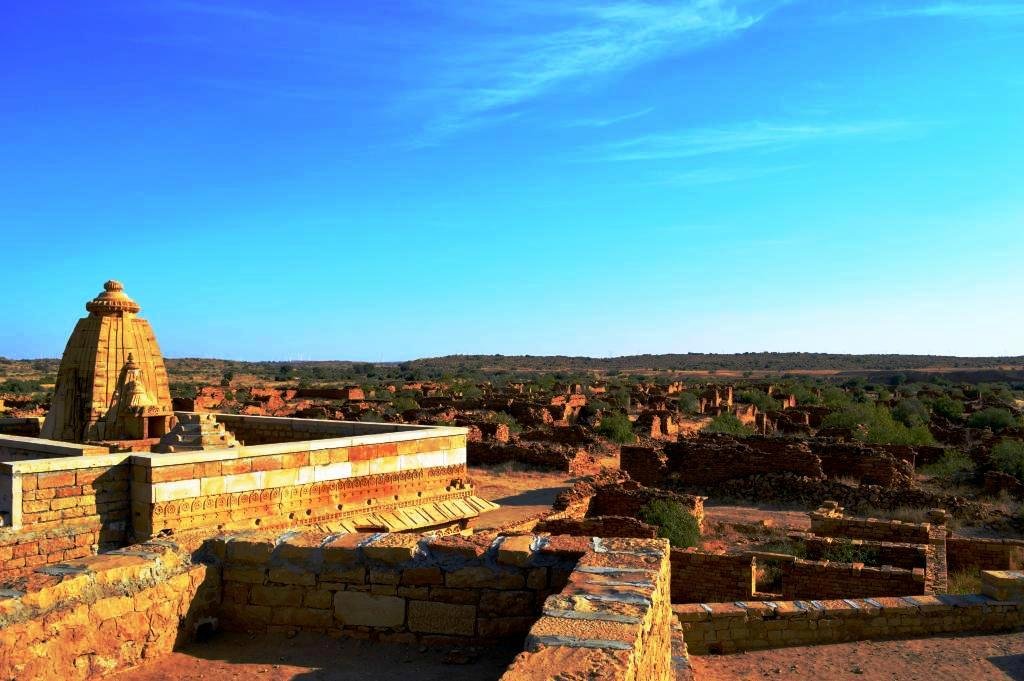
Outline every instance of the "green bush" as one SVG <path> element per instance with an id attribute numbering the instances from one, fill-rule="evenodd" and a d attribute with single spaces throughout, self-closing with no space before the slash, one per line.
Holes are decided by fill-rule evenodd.
<path id="1" fill-rule="evenodd" d="M 862 545 L 856 545 L 847 539 L 834 539 L 832 543 L 827 547 L 823 553 L 823 559 L 834 562 L 847 563 L 858 563 L 873 564 L 878 561 L 878 550 Z"/>
<path id="2" fill-rule="evenodd" d="M 964 415 L 964 407 L 963 403 L 948 396 L 942 396 L 935 400 L 932 405 L 932 410 L 938 415 L 953 420 L 958 420 Z"/>
<path id="3" fill-rule="evenodd" d="M 522 427 L 512 415 L 506 412 L 502 411 L 500 412 L 496 412 L 489 418 L 492 422 L 506 425 L 511 433 L 518 433 L 522 431 Z"/>
<path id="4" fill-rule="evenodd" d="M 906 426 L 911 428 L 928 423 L 929 419 L 929 413 L 928 409 L 922 402 L 915 398 L 910 398 L 899 401 L 892 410 L 893 417 L 899 422 Z"/>
<path id="5" fill-rule="evenodd" d="M 774 411 L 779 410 L 781 406 L 779 402 L 767 394 L 758 390 L 745 390 L 739 392 L 736 397 L 739 402 L 754 404 L 761 412 Z"/>
<path id="6" fill-rule="evenodd" d="M 1024 480 L 1024 441 L 1004 439 L 993 447 L 990 458 L 993 466 L 998 470 Z"/>
<path id="7" fill-rule="evenodd" d="M 21 395 L 27 395 L 42 391 L 43 387 L 40 382 L 32 380 L 11 379 L 0 382 L 0 393 L 11 393 Z"/>
<path id="8" fill-rule="evenodd" d="M 601 422 L 598 428 L 599 433 L 617 443 L 622 444 L 626 444 L 633 443 L 636 439 L 633 430 L 633 425 L 625 414 L 614 412 L 602 416 Z"/>
<path id="9" fill-rule="evenodd" d="M 421 407 L 416 400 L 410 397 L 403 397 L 394 398 L 392 404 L 392 408 L 399 412 L 402 412 L 419 409 Z"/>
<path id="10" fill-rule="evenodd" d="M 852 403 L 841 411 L 831 414 L 823 420 L 822 428 L 846 428 L 852 430 L 856 439 L 873 444 L 900 444 L 911 445 L 934 444 L 934 439 L 927 427 L 922 424 L 910 427 L 894 419 L 890 410 L 883 405 L 873 405 L 865 403 Z"/>
<path id="11" fill-rule="evenodd" d="M 970 457 L 957 450 L 948 450 L 943 455 L 940 460 L 932 464 L 922 467 L 922 472 L 926 474 L 945 481 L 953 481 L 958 478 L 972 474 L 975 469 L 975 463 Z"/>
<path id="12" fill-rule="evenodd" d="M 695 414 L 699 412 L 699 399 L 697 395 L 691 392 L 684 392 L 680 393 L 677 399 L 677 405 L 679 410 L 684 413 L 691 414 Z"/>
<path id="13" fill-rule="evenodd" d="M 754 429 L 744 424 L 732 413 L 724 413 L 714 418 L 709 425 L 704 428 L 702 432 L 713 433 L 723 433 L 742 437 L 754 434 Z"/>
<path id="14" fill-rule="evenodd" d="M 968 421 L 968 426 L 974 428 L 990 428 L 995 432 L 999 432 L 1005 429 L 1017 425 L 1013 415 L 1007 410 L 994 407 L 989 407 L 971 415 Z"/>
<path id="15" fill-rule="evenodd" d="M 662 500 L 653 500 L 640 509 L 638 516 L 643 522 L 659 527 L 658 536 L 669 540 L 671 546 L 678 548 L 694 547 L 699 545 L 701 537 L 698 523 L 695 517 L 678 503 Z"/>

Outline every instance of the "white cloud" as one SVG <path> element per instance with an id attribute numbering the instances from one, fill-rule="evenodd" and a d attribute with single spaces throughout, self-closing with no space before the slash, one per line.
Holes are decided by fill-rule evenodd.
<path id="1" fill-rule="evenodd" d="M 810 125 L 776 124 L 753 122 L 726 128 L 698 128 L 669 133 L 646 135 L 610 143 L 598 148 L 597 159 L 607 161 L 636 161 L 695 157 L 739 151 L 762 150 L 775 150 L 805 143 L 856 136 L 893 132 L 907 127 L 907 123 L 896 121 L 878 121 L 857 123 Z"/>
<path id="2" fill-rule="evenodd" d="M 976 19 L 1003 19 L 1019 17 L 1024 19 L 1024 2 L 988 2 L 948 1 L 946 2 L 935 2 L 909 7 L 905 6 L 899 7 L 886 6 L 868 10 L 862 13 L 854 13 L 846 18 L 898 18 L 929 17 L 938 18 L 942 17 Z"/>
<path id="3" fill-rule="evenodd" d="M 580 2 L 485 4 L 491 10 L 499 6 L 501 16 L 474 17 L 479 23 L 500 24 L 497 35 L 486 32 L 473 44 L 454 47 L 441 65 L 438 80 L 425 93 L 428 98 L 442 103 L 436 115 L 428 122 L 424 142 L 428 143 L 457 130 L 477 125 L 493 116 L 575 82 L 620 72 L 669 55 L 682 53 L 741 32 L 758 23 L 765 14 L 743 9 L 744 0 L 694 0 L 665 4 L 626 0 L 609 4 Z"/>

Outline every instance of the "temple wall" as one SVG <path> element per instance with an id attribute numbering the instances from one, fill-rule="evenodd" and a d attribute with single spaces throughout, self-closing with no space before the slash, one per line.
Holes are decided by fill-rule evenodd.
<path id="1" fill-rule="evenodd" d="M 465 429 L 421 427 L 397 432 L 251 446 L 177 454 L 137 454 L 132 457 L 132 520 L 138 538 L 197 530 L 214 531 L 339 523 L 338 529 L 393 528 L 393 522 L 424 526 L 442 525 L 452 521 L 442 513 L 424 518 L 416 509 L 434 503 L 458 501 L 473 495 L 465 467 Z M 409 509 L 409 515 L 394 518 L 396 509 Z M 383 512 L 392 516 L 375 523 L 372 519 Z"/>
<path id="2" fill-rule="evenodd" d="M 106 446 L 87 444 L 79 444 L 54 440 L 47 440 L 28 436 L 8 435 L 0 435 L 0 462 L 5 462 L 62 457 L 90 456 L 109 453 L 110 449 Z"/>
<path id="3" fill-rule="evenodd" d="M 834 643 L 850 641 L 910 638 L 949 633 L 990 633 L 1024 628 L 1024 573 L 982 573 L 984 595 L 885 597 L 863 599 L 726 603 L 709 603 L 676 605 L 672 608 L 681 623 L 689 652 L 698 654 L 739 652 L 749 650 Z"/>
<path id="4" fill-rule="evenodd" d="M 369 435 L 423 431 L 425 427 L 417 425 L 324 420 L 280 417 L 267 417 L 216 413 L 215 419 L 235 435 L 236 439 L 247 445 L 257 445 Z"/>

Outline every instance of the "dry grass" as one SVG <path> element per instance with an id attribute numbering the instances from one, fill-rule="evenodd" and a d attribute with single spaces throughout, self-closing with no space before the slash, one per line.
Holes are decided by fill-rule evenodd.
<path id="1" fill-rule="evenodd" d="M 979 569 L 971 569 L 951 573 L 948 577 L 948 593 L 960 595 L 967 594 L 976 594 L 981 592 L 981 577 Z"/>

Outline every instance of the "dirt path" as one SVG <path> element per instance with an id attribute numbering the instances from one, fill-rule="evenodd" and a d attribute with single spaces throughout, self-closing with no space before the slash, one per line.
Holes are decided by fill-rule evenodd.
<path id="1" fill-rule="evenodd" d="M 517 521 L 529 519 L 549 510 L 558 493 L 572 486 L 572 478 L 568 473 L 528 470 L 509 470 L 505 467 L 473 467 L 469 469 L 478 495 L 501 506 L 499 510 L 483 514 L 474 524 L 474 529 L 481 530 L 501 527 Z"/>
<path id="2" fill-rule="evenodd" d="M 772 527 L 782 530 L 793 531 L 810 531 L 810 520 L 806 511 L 792 510 L 780 510 L 767 506 L 718 505 L 712 503 L 705 505 L 705 519 L 707 523 L 712 524 L 726 523 L 732 525 L 754 525 L 765 520 L 770 521 Z"/>
<path id="3" fill-rule="evenodd" d="M 907 641 L 863 642 L 807 647 L 798 647 L 723 656 L 693 656 L 691 660 L 698 681 L 738 681 L 750 679 L 780 679 L 828 681 L 847 679 L 898 681 L 964 681 L 985 680 L 1024 681 L 1024 632 L 999 635 L 940 637 Z"/>
<path id="4" fill-rule="evenodd" d="M 112 677 L 117 681 L 164 681 L 169 678 L 178 681 L 286 681 L 479 681 L 497 680 L 521 649 L 521 645 L 505 644 L 478 650 L 424 650 L 416 646 L 380 643 L 347 639 L 331 639 L 320 635 L 308 634 L 289 639 L 282 635 L 253 637 L 243 634 L 223 634 L 208 642 L 192 644 L 182 650 Z"/>

